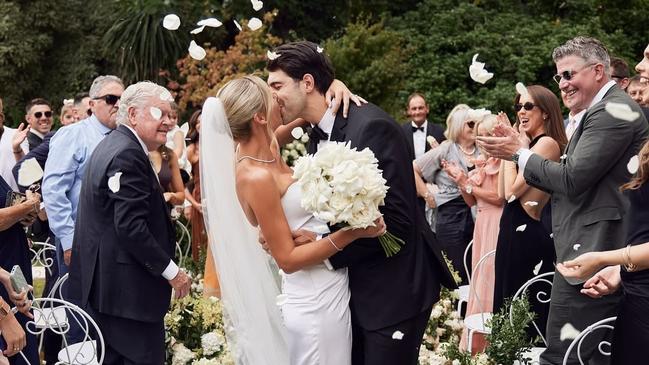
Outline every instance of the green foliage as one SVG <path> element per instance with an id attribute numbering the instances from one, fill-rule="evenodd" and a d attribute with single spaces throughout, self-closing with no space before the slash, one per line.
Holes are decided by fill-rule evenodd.
<path id="1" fill-rule="evenodd" d="M 487 341 L 489 344 L 485 352 L 494 364 L 512 364 L 516 359 L 522 364 L 529 364 L 530 359 L 524 358 L 523 354 L 531 349 L 533 345 L 532 341 L 528 341 L 526 330 L 534 318 L 534 313 L 530 311 L 530 305 L 526 295 L 524 295 L 512 302 L 510 313 L 510 302 L 506 301 L 499 313 L 494 314 L 490 322 L 491 333 L 487 335 Z"/>
<path id="2" fill-rule="evenodd" d="M 401 34 L 385 28 L 382 22 L 371 24 L 364 20 L 349 24 L 346 28 L 344 35 L 339 38 L 329 39 L 325 44 L 324 48 L 335 68 L 337 78 L 344 81 L 349 88 L 369 101 L 380 106 L 391 115 L 395 116 L 400 115 L 405 108 L 402 102 L 398 97 L 399 93 L 404 87 L 404 80 L 409 74 L 405 57 L 409 52 L 405 39 Z"/>

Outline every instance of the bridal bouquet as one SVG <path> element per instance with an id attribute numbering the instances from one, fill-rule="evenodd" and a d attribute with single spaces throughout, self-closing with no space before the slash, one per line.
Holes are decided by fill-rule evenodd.
<path id="1" fill-rule="evenodd" d="M 331 225 L 344 225 L 346 229 L 364 228 L 374 225 L 374 221 L 382 216 L 378 207 L 384 205 L 384 199 L 388 191 L 388 187 L 372 151 L 367 148 L 361 151 L 351 148 L 350 143 L 332 142 L 327 144 L 314 155 L 307 155 L 298 159 L 294 167 L 294 177 L 301 185 L 302 198 L 301 203 L 302 207 L 319 219 Z M 388 258 L 397 253 L 405 242 L 398 237 L 387 232 L 378 238 Z"/>

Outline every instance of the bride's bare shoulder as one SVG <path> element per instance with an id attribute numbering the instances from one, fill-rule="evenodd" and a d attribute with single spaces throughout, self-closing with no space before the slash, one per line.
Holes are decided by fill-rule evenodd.
<path id="1" fill-rule="evenodd" d="M 262 191 L 265 193 L 273 192 L 278 190 L 277 184 L 272 172 L 265 168 L 250 165 L 250 164 L 237 166 L 236 175 L 237 188 L 242 191 L 246 191 L 250 190 L 259 192 Z"/>

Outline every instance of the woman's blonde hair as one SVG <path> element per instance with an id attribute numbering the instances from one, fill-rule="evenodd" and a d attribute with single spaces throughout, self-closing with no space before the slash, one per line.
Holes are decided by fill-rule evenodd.
<path id="1" fill-rule="evenodd" d="M 252 75 L 248 75 L 243 77 L 232 80 L 227 83 L 218 91 L 217 96 L 221 101 L 225 110 L 234 140 L 246 140 L 250 137 L 251 131 L 251 123 L 255 114 L 262 113 L 269 120 L 272 102 L 272 95 L 266 83 L 259 77 Z"/>
<path id="2" fill-rule="evenodd" d="M 465 104 L 457 104 L 451 111 L 448 116 L 446 120 L 446 130 L 444 133 L 447 139 L 453 142 L 456 142 L 460 135 L 469 111 L 470 107 Z"/>

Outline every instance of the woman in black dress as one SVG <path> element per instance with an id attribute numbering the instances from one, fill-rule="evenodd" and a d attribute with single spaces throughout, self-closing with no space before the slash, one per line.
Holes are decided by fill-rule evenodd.
<path id="1" fill-rule="evenodd" d="M 511 298 L 522 285 L 537 274 L 553 271 L 553 263 L 555 256 L 552 237 L 540 221 L 542 211 L 549 199 L 549 194 L 527 185 L 522 173 L 518 171 L 516 162 L 503 161 L 501 167 L 502 185 L 499 193 L 508 202 L 504 207 L 500 223 L 500 229 L 496 251 L 495 270 L 495 283 L 493 309 L 495 313 L 502 307 L 505 299 Z M 551 91 L 541 86 L 534 85 L 526 88 L 527 93 L 517 95 L 515 99 L 515 109 L 517 113 L 517 125 L 522 138 L 531 140 L 529 147 L 533 152 L 553 161 L 558 161 L 567 141 L 563 125 L 563 120 L 558 99 Z M 544 334 L 549 306 L 541 304 L 536 300 L 530 300 L 531 307 L 537 314 L 535 323 Z M 504 113 L 500 113 L 499 118 L 502 124 L 510 125 Z M 530 298 L 536 298 L 537 288 L 531 287 Z M 531 336 L 536 336 L 536 331 L 532 327 L 529 332 Z M 548 291 L 549 296 L 549 288 L 542 288 Z"/>
<path id="2" fill-rule="evenodd" d="M 632 364 L 643 363 L 642 359 L 649 355 L 649 317 L 647 313 L 649 307 L 649 141 L 638 154 L 640 166 L 636 175 L 630 182 L 621 188 L 630 201 L 630 209 L 625 217 L 628 221 L 627 247 L 616 250 L 586 253 L 572 260 L 557 265 L 557 270 L 566 277 L 586 279 L 603 267 L 607 267 L 584 283 L 583 293 L 593 297 L 598 297 L 614 292 L 621 286 L 624 291 L 615 326 L 612 345 L 612 364 Z"/>

